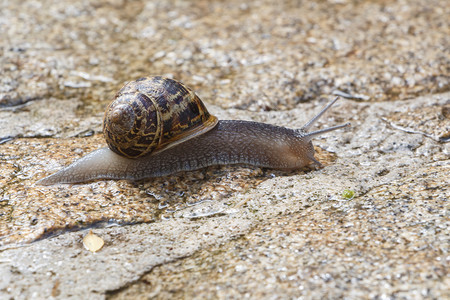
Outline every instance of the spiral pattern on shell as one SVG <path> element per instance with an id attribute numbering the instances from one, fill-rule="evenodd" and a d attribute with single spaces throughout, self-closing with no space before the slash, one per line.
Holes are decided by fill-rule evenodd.
<path id="1" fill-rule="evenodd" d="M 145 77 L 128 83 L 116 94 L 115 98 L 106 110 L 103 125 L 103 130 L 107 143 L 111 150 L 120 155 L 131 158 L 139 157 L 151 153 L 156 153 L 201 134 L 215 127 L 218 121 L 216 117 L 210 114 L 198 96 L 191 90 L 179 82 L 171 79 L 157 76 L 159 77 Z"/>

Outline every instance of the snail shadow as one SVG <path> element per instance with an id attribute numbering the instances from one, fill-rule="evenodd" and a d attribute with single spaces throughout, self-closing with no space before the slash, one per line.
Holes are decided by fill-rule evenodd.
<path id="1" fill-rule="evenodd" d="M 245 193 L 252 189 L 256 189 L 262 182 L 275 177 L 288 177 L 307 173 L 315 168 L 307 167 L 297 170 L 284 171 L 238 164 L 237 165 L 217 166 L 213 166 L 194 171 L 184 172 L 180 172 L 173 175 L 129 182 L 136 188 L 146 195 L 159 203 L 158 207 L 166 213 L 171 213 L 205 201 L 222 201 L 233 202 L 232 197 L 238 193 Z"/>

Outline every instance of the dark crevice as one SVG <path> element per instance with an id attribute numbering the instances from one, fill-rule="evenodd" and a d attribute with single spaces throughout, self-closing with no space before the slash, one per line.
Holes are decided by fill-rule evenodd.
<path id="1" fill-rule="evenodd" d="M 0 109 L 5 110 L 17 110 L 22 108 L 25 106 L 30 102 L 31 102 L 44 99 L 42 98 L 44 97 L 17 97 L 15 98 L 5 97 L 1 99 L 0 100 Z"/>

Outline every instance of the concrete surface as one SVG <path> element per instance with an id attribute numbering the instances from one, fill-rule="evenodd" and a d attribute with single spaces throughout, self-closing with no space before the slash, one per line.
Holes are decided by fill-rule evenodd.
<path id="1" fill-rule="evenodd" d="M 298 298 L 441 299 L 450 297 L 449 257 L 450 99 L 450 28 L 446 19 L 450 12 L 446 1 L 256 1 L 246 4 L 236 1 L 112 1 L 28 1 L 19 2 L 5 1 L 0 4 L 0 270 L 0 299 L 75 298 L 79 299 L 218 298 Z M 41 187 L 34 182 L 104 144 L 100 131 L 104 108 L 124 82 L 151 74 L 159 74 L 179 79 L 196 91 L 212 113 L 223 119 L 245 119 L 292 127 L 300 127 L 337 93 L 352 96 L 343 100 L 318 123 L 318 128 L 350 121 L 353 127 L 314 139 L 318 159 L 326 166 L 322 169 L 287 172 L 239 166 L 219 167 L 139 182 L 100 181 L 84 184 Z M 82 238 L 91 230 L 106 241 L 101 251 L 93 254 L 83 247 Z M 341 195 L 348 188 L 356 193 L 350 200 Z"/>

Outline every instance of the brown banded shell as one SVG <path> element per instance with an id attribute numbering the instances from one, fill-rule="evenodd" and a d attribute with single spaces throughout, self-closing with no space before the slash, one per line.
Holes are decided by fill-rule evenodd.
<path id="1" fill-rule="evenodd" d="M 209 113 L 200 99 L 192 90 L 177 81 L 162 77 L 145 77 L 128 83 L 118 92 L 114 100 L 108 107 L 105 113 L 103 128 L 105 138 L 111 150 L 125 157 L 134 158 L 151 153 L 159 152 L 212 129 L 218 122 L 217 118 Z"/>

